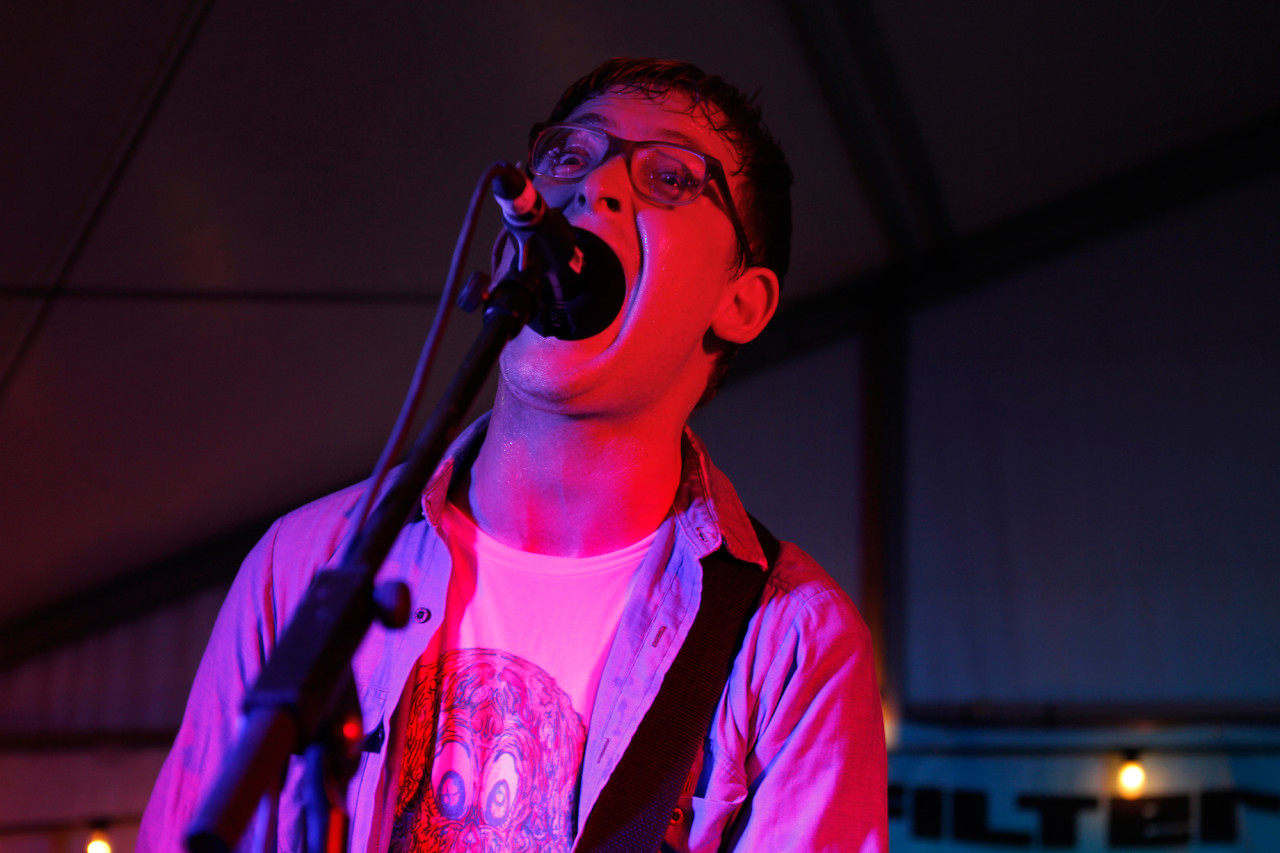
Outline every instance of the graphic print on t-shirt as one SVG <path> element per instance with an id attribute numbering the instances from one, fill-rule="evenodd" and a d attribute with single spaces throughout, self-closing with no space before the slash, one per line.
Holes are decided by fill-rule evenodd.
<path id="1" fill-rule="evenodd" d="M 390 850 L 399 853 L 449 851 L 569 851 L 574 835 L 574 791 L 587 731 L 568 696 L 543 669 L 509 652 L 487 649 L 448 650 L 435 663 L 418 668 L 406 725 L 401 781 Z"/>

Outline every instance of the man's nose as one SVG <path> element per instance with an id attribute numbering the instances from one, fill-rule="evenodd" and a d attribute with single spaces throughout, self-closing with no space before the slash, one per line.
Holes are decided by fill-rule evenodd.
<path id="1" fill-rule="evenodd" d="M 600 204 L 613 213 L 621 213 L 629 204 L 633 194 L 633 189 L 628 168 L 627 159 L 623 154 L 618 153 L 602 162 L 582 179 L 577 188 L 576 199 L 578 203 L 589 210 Z"/>

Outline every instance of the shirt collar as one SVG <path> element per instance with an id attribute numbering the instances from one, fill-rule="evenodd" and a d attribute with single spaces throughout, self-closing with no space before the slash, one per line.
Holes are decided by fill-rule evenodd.
<path id="1" fill-rule="evenodd" d="M 768 563 L 750 518 L 728 477 L 714 465 L 703 443 L 686 424 L 682 438 L 682 481 L 674 502 L 674 514 L 688 537 L 698 546 L 698 557 L 702 558 L 723 546 L 732 557 L 767 570 Z"/>
<path id="2" fill-rule="evenodd" d="M 488 425 L 490 413 L 486 412 L 479 417 L 450 444 L 444 456 L 429 480 L 422 494 L 421 505 L 423 515 L 433 527 L 439 528 L 443 512 L 455 471 L 459 470 L 464 465 L 469 465 L 479 447 Z"/>
<path id="3" fill-rule="evenodd" d="M 682 469 L 681 480 L 673 505 L 673 513 L 678 525 L 700 559 L 723 546 L 733 558 L 767 569 L 767 561 L 749 517 L 729 479 L 714 465 L 703 443 L 686 424 L 681 441 Z M 473 459 L 487 429 L 490 414 L 486 412 L 460 434 L 450 446 L 424 489 L 421 501 L 422 513 L 434 528 L 439 526 L 454 474 Z"/>

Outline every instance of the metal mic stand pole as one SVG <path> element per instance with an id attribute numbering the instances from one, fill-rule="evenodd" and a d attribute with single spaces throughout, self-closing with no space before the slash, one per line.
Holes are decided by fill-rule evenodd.
<path id="1" fill-rule="evenodd" d="M 358 736 L 333 745 L 332 731 L 346 732 L 354 709 L 355 735 L 360 735 L 359 712 L 351 680 L 350 661 L 375 617 L 391 627 L 401 627 L 408 620 L 408 593 L 403 584 L 375 591 L 373 580 L 404 524 L 508 340 L 515 336 L 533 315 L 537 305 L 537 278 L 532 272 L 513 272 L 494 286 L 484 303 L 483 327 L 393 482 L 345 553 L 338 568 L 319 571 L 244 704 L 245 725 L 188 832 L 186 846 L 193 853 L 225 853 L 234 847 L 265 794 L 279 789 L 290 755 L 304 753 L 312 743 L 330 742 L 330 748 L 351 749 Z M 317 766 L 342 767 L 347 761 L 337 755 L 331 762 L 308 761 Z M 327 783 L 312 781 L 310 788 L 323 790 Z"/>

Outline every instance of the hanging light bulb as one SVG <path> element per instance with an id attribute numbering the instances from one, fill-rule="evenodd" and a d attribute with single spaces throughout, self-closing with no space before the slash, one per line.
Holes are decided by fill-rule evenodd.
<path id="1" fill-rule="evenodd" d="M 86 853 L 111 853 L 112 849 L 109 838 L 104 828 L 98 827 L 92 831 L 86 847 Z"/>
<path id="2" fill-rule="evenodd" d="M 1135 799 L 1142 795 L 1146 782 L 1146 772 L 1139 759 L 1139 753 L 1135 750 L 1128 750 L 1125 754 L 1117 774 L 1117 789 L 1121 797 L 1128 799 Z"/>
<path id="3" fill-rule="evenodd" d="M 890 751 L 897 747 L 899 739 L 899 718 L 896 704 L 886 698 L 882 698 L 882 715 L 886 745 Z"/>

